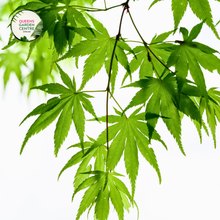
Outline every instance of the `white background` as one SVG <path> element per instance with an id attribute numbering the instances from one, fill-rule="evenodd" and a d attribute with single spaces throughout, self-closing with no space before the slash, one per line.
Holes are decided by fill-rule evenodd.
<path id="1" fill-rule="evenodd" d="M 55 127 L 54 123 L 44 131 L 32 137 L 28 142 L 22 155 L 19 155 L 20 147 L 27 131 L 34 119 L 29 120 L 19 127 L 21 121 L 34 107 L 47 100 L 43 94 L 33 92 L 28 100 L 25 93 L 21 91 L 16 79 L 13 75 L 5 91 L 3 90 L 2 71 L 1 75 L 0 104 L 0 220 L 71 220 L 75 218 L 82 194 L 77 195 L 75 200 L 71 204 L 71 198 L 73 190 L 72 183 L 75 172 L 75 167 L 65 171 L 57 183 L 57 177 L 59 172 L 75 151 L 65 149 L 76 142 L 77 138 L 72 127 L 69 136 L 63 145 L 57 159 L 53 154 L 53 134 Z M 187 157 L 182 155 L 177 145 L 162 123 L 157 127 L 168 146 L 167 152 L 161 144 L 154 142 L 152 146 L 155 150 L 162 175 L 162 182 L 160 186 L 156 173 L 151 166 L 140 157 L 140 166 L 135 198 L 140 210 L 140 220 L 193 220 L 197 219 L 204 220 L 220 220 L 219 208 L 220 204 L 220 161 L 219 126 L 217 132 L 217 149 L 214 149 L 212 138 L 203 134 L 203 144 L 199 144 L 199 139 L 195 129 L 189 119 L 184 119 L 182 127 L 182 140 Z M 172 15 L 170 11 L 170 1 L 165 1 L 157 4 L 150 11 L 146 10 L 150 4 L 143 0 L 136 2 L 130 1 L 131 12 L 137 25 L 147 42 L 156 34 L 173 29 Z M 96 17 L 104 22 L 112 37 L 117 34 L 119 20 L 122 8 L 102 13 L 93 13 Z M 220 44 L 208 27 L 204 26 L 202 36 L 197 40 L 220 50 Z M 123 23 L 122 34 L 124 38 L 138 39 L 129 21 L 129 17 L 126 15 Z M 181 26 L 186 26 L 189 30 L 200 21 L 190 12 L 182 19 Z M 215 72 L 206 74 L 208 88 L 219 85 L 219 75 Z M 219 14 L 220 4 L 213 1 L 212 8 L 215 15 L 214 19 L 216 23 L 220 18 Z M 130 99 L 126 100 L 127 90 L 116 97 L 125 108 Z M 125 220 L 131 220 L 136 219 L 136 211 L 134 207 L 130 213 L 125 215 Z M 116 212 L 111 209 L 109 220 L 117 219 Z M 100 106 L 97 112 L 104 110 L 103 103 L 98 101 L 95 105 Z M 124 172 L 124 167 L 122 162 L 117 171 Z M 119 2 L 111 0 L 112 5 Z M 97 85 L 102 85 L 103 81 L 99 81 Z M 81 219 L 87 219 L 84 214 Z M 98 77 L 92 81 L 97 82 Z M 91 214 L 89 219 L 93 219 Z M 5 29 L 7 25 L 3 24 Z M 91 130 L 87 132 L 91 134 Z"/>

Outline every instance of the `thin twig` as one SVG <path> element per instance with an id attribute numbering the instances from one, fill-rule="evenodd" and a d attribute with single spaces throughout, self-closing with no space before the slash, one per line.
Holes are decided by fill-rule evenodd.
<path id="1" fill-rule="evenodd" d="M 111 58 L 109 72 L 108 77 L 108 81 L 106 91 L 107 91 L 106 98 L 106 132 L 107 150 L 107 158 L 109 154 L 109 139 L 108 122 L 109 114 L 108 110 L 109 106 L 109 94 L 111 94 L 110 91 L 110 85 L 111 75 L 113 63 L 114 58 L 115 54 L 116 47 L 121 35 L 121 30 L 123 18 L 125 10 L 128 10 L 129 6 L 128 5 L 129 0 L 126 1 L 126 2 L 122 4 L 124 6 L 121 17 L 119 27 L 118 34 L 116 36 L 115 42 Z"/>

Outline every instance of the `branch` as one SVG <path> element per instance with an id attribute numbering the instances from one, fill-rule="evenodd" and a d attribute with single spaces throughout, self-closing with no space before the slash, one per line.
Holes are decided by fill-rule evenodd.
<path id="1" fill-rule="evenodd" d="M 107 149 L 108 155 L 109 153 L 109 139 L 108 124 L 108 120 L 109 112 L 108 114 L 109 100 L 109 94 L 111 94 L 110 91 L 110 85 L 111 75 L 113 63 L 114 58 L 115 54 L 116 47 L 121 35 L 121 32 L 122 22 L 125 10 L 127 10 L 128 12 L 129 6 L 128 7 L 129 0 L 126 1 L 126 2 L 121 5 L 125 6 L 123 8 L 122 14 L 120 20 L 119 28 L 118 33 L 116 36 L 116 38 L 112 54 L 110 64 L 109 72 L 108 77 L 108 81 L 106 91 L 107 91 L 106 100 L 106 133 Z M 115 99 L 116 103 L 118 102 Z"/>

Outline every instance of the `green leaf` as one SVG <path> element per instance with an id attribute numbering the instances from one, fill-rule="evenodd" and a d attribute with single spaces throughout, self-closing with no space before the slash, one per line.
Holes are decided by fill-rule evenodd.
<path id="1" fill-rule="evenodd" d="M 106 45 L 104 41 L 102 47 L 100 47 L 97 49 L 86 59 L 83 71 L 83 76 L 82 83 L 80 89 L 84 88 L 85 84 L 94 76 L 99 72 L 104 63 L 105 59 L 106 50 L 105 45 Z"/>
<path id="2" fill-rule="evenodd" d="M 158 35 L 154 36 L 154 37 L 151 42 L 151 44 L 160 43 L 166 40 L 170 35 L 171 34 L 174 32 L 173 30 L 171 31 L 169 31 L 161 34 L 157 36 Z"/>
<path id="3" fill-rule="evenodd" d="M 73 14 L 76 21 L 82 25 L 86 27 L 90 27 L 89 23 L 88 23 L 83 14 L 74 8 L 72 7 L 73 8 L 69 8 L 71 14 Z"/>
<path id="4" fill-rule="evenodd" d="M 128 135 L 127 134 L 127 139 L 125 147 L 124 157 L 125 163 L 126 171 L 129 177 L 131 183 L 132 189 L 132 198 L 134 198 L 134 194 L 135 190 L 136 180 L 138 173 L 139 162 L 138 159 L 138 152 L 135 139 Z M 133 130 L 131 130 L 131 127 L 128 127 L 128 131 L 127 132 L 132 134 L 133 132 Z"/>
<path id="5" fill-rule="evenodd" d="M 56 157 L 57 155 L 59 150 L 62 144 L 66 138 L 68 134 L 70 127 L 70 126 L 72 123 L 72 111 L 73 99 L 74 98 L 70 99 L 64 107 L 57 122 L 56 127 L 54 134 L 55 155 Z"/>
<path id="6" fill-rule="evenodd" d="M 215 26 L 213 22 L 211 9 L 208 0 L 189 0 L 189 5 L 195 15 L 201 20 L 205 20 L 205 22 L 212 30 L 218 39 L 220 39 L 220 38 L 217 31 Z"/>
<path id="7" fill-rule="evenodd" d="M 63 53 L 66 47 L 68 42 L 67 43 L 67 38 L 66 33 L 64 27 L 65 24 L 63 20 L 61 20 L 57 22 L 54 29 L 54 43 L 56 50 L 59 55 Z"/>
<path id="8" fill-rule="evenodd" d="M 28 118 L 32 116 L 34 116 L 40 114 L 41 114 L 50 110 L 54 108 L 60 101 L 61 100 L 57 97 L 55 97 L 50 99 L 46 102 L 48 103 L 44 103 L 38 106 L 24 118 L 20 124 L 20 125 Z"/>
<path id="9" fill-rule="evenodd" d="M 189 42 L 190 42 L 196 38 L 199 34 L 201 31 L 203 24 L 205 21 L 206 20 L 203 21 L 192 28 L 191 33 L 190 31 L 189 37 L 184 41 Z"/>
<path id="10" fill-rule="evenodd" d="M 105 145 L 101 145 L 103 146 L 98 147 L 94 153 L 95 160 L 94 167 L 95 170 L 105 171 L 106 165 L 107 152 L 107 149 Z"/>
<path id="11" fill-rule="evenodd" d="M 137 145 L 141 153 L 144 157 L 152 166 L 156 171 L 158 175 L 160 184 L 161 182 L 161 175 L 158 164 L 157 163 L 156 156 L 152 148 L 149 148 L 146 143 L 148 143 L 149 142 L 147 138 L 142 135 L 140 135 L 140 133 L 136 131 L 135 131 L 137 139 L 136 137 L 136 139 Z"/>
<path id="12" fill-rule="evenodd" d="M 122 130 L 114 139 L 111 145 L 110 146 L 109 154 L 107 162 L 107 166 L 108 170 L 113 170 L 119 161 L 121 157 L 124 150 L 124 147 L 126 138 L 124 137 L 124 133 Z"/>
<path id="13" fill-rule="evenodd" d="M 89 174 L 82 174 L 82 173 L 87 171 L 91 171 L 91 165 L 88 165 L 91 160 L 91 159 L 93 156 L 93 152 L 91 153 L 87 156 L 85 157 L 84 155 L 83 159 L 78 168 L 74 178 L 74 188 L 76 189 L 83 181 L 89 177 Z M 73 195 L 74 197 L 74 194 Z M 72 198 L 73 200 L 73 197 Z"/>
<path id="14" fill-rule="evenodd" d="M 98 178 L 98 176 L 96 175 L 94 176 L 89 177 L 82 182 L 74 191 L 72 198 L 73 199 L 76 194 L 77 193 L 82 190 L 89 187 L 90 186 L 96 182 L 97 182 Z"/>
<path id="15" fill-rule="evenodd" d="M 83 37 L 87 39 L 93 39 L 95 36 L 95 31 L 96 33 L 95 29 L 88 27 L 82 27 L 80 28 L 76 27 L 68 26 L 66 27 L 73 31 L 77 33 Z"/>
<path id="16" fill-rule="evenodd" d="M 186 10 L 188 4 L 188 0 L 172 0 L 172 7 L 174 22 L 174 28 L 176 29 L 178 26 Z"/>
<path id="17" fill-rule="evenodd" d="M 4 87 L 5 88 L 9 80 L 12 73 L 16 73 L 15 74 L 21 85 L 23 85 L 24 82 L 23 81 L 22 68 L 26 67 L 27 65 L 23 58 L 22 59 L 23 53 L 24 52 L 18 52 L 16 53 L 9 50 L 4 51 L 6 52 L 0 54 L 0 68 L 3 68 L 3 73 L 4 73 L 3 77 Z"/>
<path id="18" fill-rule="evenodd" d="M 47 84 L 40 86 L 34 87 L 31 89 L 39 89 L 47 93 L 52 94 L 68 94 L 70 95 L 74 93 L 69 89 L 68 89 L 62 85 L 58 83 L 49 83 L 51 84 Z"/>
<path id="19" fill-rule="evenodd" d="M 106 187 L 104 190 L 100 190 L 99 194 L 97 198 L 95 209 L 95 215 L 97 220 L 107 220 L 109 215 L 109 200 L 110 194 L 109 196 L 109 191 Z"/>
<path id="20" fill-rule="evenodd" d="M 194 81 L 200 90 L 203 96 L 207 97 L 207 93 L 206 88 L 204 76 L 202 71 L 199 65 L 197 60 L 196 59 L 193 55 L 194 51 L 193 48 L 188 47 L 186 51 L 187 57 L 188 57 L 189 69 L 191 75 Z"/>
<path id="21" fill-rule="evenodd" d="M 81 160 L 82 162 L 83 153 L 84 152 L 80 151 L 78 152 L 72 156 L 62 169 L 59 174 L 58 176 L 58 180 L 59 179 L 62 173 L 67 169 L 80 162 Z"/>
<path id="22" fill-rule="evenodd" d="M 140 87 L 142 88 L 132 99 L 128 106 L 124 109 L 126 110 L 132 107 L 137 105 L 144 104 L 147 100 L 152 103 L 153 106 L 151 108 L 148 104 L 146 108 L 146 113 L 155 115 L 159 115 L 158 112 L 159 112 L 158 107 L 155 106 L 160 102 L 160 112 L 163 120 L 167 127 L 169 131 L 173 136 L 177 142 L 181 151 L 185 155 L 184 151 L 182 147 L 181 138 L 181 121 L 180 116 L 178 112 L 177 105 L 176 81 L 172 74 L 170 74 L 164 78 L 164 80 L 157 79 L 151 78 L 145 80 L 141 80 L 131 84 L 128 86 Z M 148 127 L 152 135 L 156 122 L 154 118 L 154 122 L 147 123 Z M 151 109 L 152 112 L 147 111 Z M 148 100 L 150 97 L 150 101 Z"/>
<path id="23" fill-rule="evenodd" d="M 5 50 L 17 43 L 20 42 L 17 38 L 10 38 L 8 44 L 1 49 L 4 50 Z"/>
<path id="24" fill-rule="evenodd" d="M 164 0 L 154 0 L 149 7 L 148 10 L 155 4 L 158 2 L 163 1 Z"/>
<path id="25" fill-rule="evenodd" d="M 62 70 L 60 66 L 56 63 L 57 66 L 59 70 L 61 77 L 61 78 L 63 82 L 68 88 L 74 92 L 76 92 L 76 88 L 74 87 L 72 82 L 69 76 Z"/>
<path id="26" fill-rule="evenodd" d="M 109 177 L 110 190 L 110 195 L 111 201 L 118 215 L 119 220 L 123 220 L 124 218 L 124 206 L 123 204 L 121 195 L 119 191 L 111 179 Z"/>
<path id="27" fill-rule="evenodd" d="M 66 99 L 62 99 L 55 107 L 50 110 L 46 112 L 45 112 L 39 116 L 31 126 L 28 131 L 23 142 L 20 152 L 20 154 L 22 153 L 25 146 L 30 137 L 38 133 L 42 130 L 43 130 L 50 124 L 54 121 L 61 111 L 65 105 L 69 100 L 69 98 L 64 98 Z"/>
<path id="28" fill-rule="evenodd" d="M 79 137 L 81 144 L 83 150 L 84 148 L 83 143 L 84 139 L 85 123 L 85 115 L 82 107 L 80 101 L 79 94 L 77 97 L 76 95 L 73 102 L 74 108 L 72 116 L 75 126 L 77 133 Z"/>
<path id="29" fill-rule="evenodd" d="M 78 220 L 83 213 L 95 200 L 98 195 L 98 194 L 100 190 L 100 184 L 101 183 L 97 182 L 95 183 L 88 188 L 84 195 L 80 204 L 80 207 L 79 207 L 77 215 L 76 220 Z"/>
<path id="30" fill-rule="evenodd" d="M 124 156 L 126 171 L 129 176 L 131 182 L 132 188 L 132 195 L 134 196 L 136 180 L 138 172 L 139 163 L 138 162 L 138 150 L 139 146 L 137 146 L 137 139 L 141 136 L 145 137 L 148 140 L 149 133 L 147 127 L 144 123 L 144 114 L 136 114 L 141 110 L 139 109 L 129 116 L 131 117 L 126 117 L 121 111 L 119 116 L 113 115 L 109 115 L 109 123 L 115 123 L 108 127 L 109 139 L 112 142 L 109 148 L 109 152 L 107 160 L 107 170 L 113 170 L 116 166 L 120 159 L 124 151 Z M 89 151 L 93 151 L 99 146 L 106 143 L 106 130 L 101 133 L 96 141 L 88 151 L 85 155 L 87 155 Z M 159 141 L 163 143 L 160 138 L 159 134 L 155 133 L 152 138 Z M 157 162 L 155 157 L 153 162 L 153 159 L 151 158 L 150 164 L 153 164 L 156 169 L 157 166 Z M 107 118 L 101 117 L 97 120 L 105 122 Z M 145 147 L 148 148 L 149 141 L 145 142 Z M 142 123 L 144 124 L 144 130 Z"/>
<path id="31" fill-rule="evenodd" d="M 118 178 L 113 175 L 112 174 L 112 179 L 118 189 L 127 196 L 132 203 L 133 203 L 133 201 L 132 197 L 129 192 L 128 189 L 124 183 Z"/>

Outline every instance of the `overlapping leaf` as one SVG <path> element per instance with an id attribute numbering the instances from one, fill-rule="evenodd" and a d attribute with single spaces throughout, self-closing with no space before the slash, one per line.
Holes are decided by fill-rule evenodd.
<path id="1" fill-rule="evenodd" d="M 139 70 L 139 77 L 140 79 L 144 79 L 146 77 L 151 77 L 153 76 L 153 72 L 156 71 L 161 73 L 163 72 L 165 68 L 161 63 L 161 62 L 165 64 L 167 61 L 170 55 L 173 45 L 169 43 L 163 43 L 163 41 L 165 41 L 169 35 L 173 33 L 173 31 L 169 31 L 161 34 L 157 36 L 156 34 L 149 45 L 149 49 L 148 49 L 144 46 L 138 46 L 133 49 L 134 56 L 129 65 L 131 73 L 135 72 L 138 68 Z M 129 73 L 127 73 L 124 78 L 123 81 L 129 76 Z M 157 60 L 160 59 L 160 61 Z"/>
<path id="2" fill-rule="evenodd" d="M 92 175 L 85 179 L 74 191 L 74 195 L 80 191 L 86 189 L 83 197 L 79 207 L 76 219 L 79 219 L 82 214 L 88 209 L 90 210 L 91 206 L 95 205 L 95 216 L 97 220 L 107 220 L 108 218 L 110 206 L 110 200 L 118 215 L 119 220 L 124 220 L 124 209 L 129 210 L 131 204 L 135 203 L 132 198 L 127 188 L 123 182 L 115 176 L 121 175 L 117 173 L 113 172 L 110 173 L 101 171 L 91 171 L 89 172 L 85 172 L 81 175 Z"/>
<path id="3" fill-rule="evenodd" d="M 80 140 L 83 149 L 83 144 L 85 124 L 85 114 L 83 108 L 97 118 L 91 103 L 88 99 L 92 97 L 84 93 L 80 93 L 76 90 L 74 77 L 73 80 L 73 84 L 67 74 L 58 66 L 60 72 L 61 78 L 67 87 L 57 83 L 46 84 L 38 87 L 34 87 L 34 89 L 39 89 L 46 92 L 50 94 L 55 94 L 60 95 L 60 97 L 50 99 L 47 103 L 39 106 L 34 109 L 22 122 L 31 116 L 36 115 L 40 115 L 31 126 L 28 131 L 22 145 L 21 150 L 21 154 L 26 144 L 30 137 L 44 129 L 50 124 L 59 116 L 56 127 L 54 135 L 55 155 L 57 155 L 59 150 L 65 139 L 69 131 L 73 119 L 74 125 L 75 123 L 76 130 Z"/>
<path id="4" fill-rule="evenodd" d="M 220 38 L 213 21 L 213 18 L 211 8 L 208 0 L 172 0 L 172 8 L 174 21 L 174 25 L 175 29 L 177 28 L 186 10 L 188 4 L 189 2 L 190 9 L 191 7 L 193 13 L 201 20 L 205 20 L 205 22 L 212 30 L 218 39 Z M 149 9 L 155 4 L 158 2 L 163 1 L 161 0 L 154 0 L 150 6 Z"/>
<path id="5" fill-rule="evenodd" d="M 104 162 L 107 156 L 107 151 L 106 146 L 103 145 L 85 155 L 82 150 L 73 155 L 61 171 L 59 175 L 60 176 L 64 170 L 75 165 L 80 162 L 81 162 L 75 176 L 74 185 L 75 190 L 74 191 L 72 199 L 80 191 L 88 188 L 85 193 L 82 199 L 77 215 L 76 219 L 79 219 L 80 217 L 86 209 L 90 209 L 95 203 L 95 213 L 96 219 L 101 220 L 107 220 L 109 213 L 109 203 L 111 199 L 111 201 L 118 214 L 119 219 L 124 219 L 124 209 L 129 210 L 131 203 L 135 203 L 132 198 L 127 188 L 123 182 L 115 176 L 123 176 L 119 174 L 114 172 L 110 172 L 110 173 L 102 171 L 103 165 L 101 165 L 101 170 L 97 165 L 101 160 Z M 95 167 L 95 171 L 91 171 L 91 167 L 89 169 L 85 170 L 93 156 L 95 159 Z M 85 142 L 85 152 L 87 152 L 94 142 L 94 140 L 91 142 Z M 70 147 L 80 147 L 80 143 L 72 146 Z M 102 153 L 99 152 L 102 151 Z"/>
<path id="6" fill-rule="evenodd" d="M 181 139 L 181 121 L 178 109 L 177 108 L 178 105 L 177 98 L 176 80 L 172 73 L 170 74 L 163 79 L 164 80 L 154 78 L 150 78 L 141 80 L 131 84 L 125 87 L 132 86 L 137 87 L 141 87 L 141 89 L 132 99 L 130 103 L 127 107 L 126 110 L 131 107 L 143 104 L 148 100 L 146 107 L 146 113 L 145 117 L 147 121 L 147 125 L 149 129 L 150 139 L 153 134 L 159 117 L 161 117 L 170 132 L 173 136 L 177 142 L 183 154 L 185 154 L 182 146 Z"/>
<path id="7" fill-rule="evenodd" d="M 138 113 L 141 110 L 139 109 L 132 114 L 128 118 L 120 112 L 116 111 L 117 115 L 109 115 L 109 123 L 115 123 L 109 127 L 109 141 L 113 140 L 110 146 L 109 153 L 107 161 L 107 170 L 114 170 L 120 159 L 124 151 L 125 167 L 130 179 L 132 187 L 132 196 L 134 196 L 135 188 L 135 184 L 138 172 L 139 163 L 138 160 L 138 149 L 145 158 L 153 167 L 156 171 L 158 175 L 160 182 L 161 180 L 161 175 L 153 149 L 149 147 L 149 142 L 148 138 L 149 134 L 147 127 L 144 122 L 144 113 Z M 99 136 L 96 142 L 92 146 L 88 152 L 95 149 L 106 142 L 106 129 Z M 159 141 L 166 147 L 163 141 L 161 140 L 159 135 L 155 132 L 152 138 Z M 105 122 L 106 118 L 102 117 L 98 120 Z"/>
<path id="8" fill-rule="evenodd" d="M 201 30 L 204 22 L 202 22 L 193 27 L 189 34 L 187 29 L 183 28 L 182 27 L 181 31 L 183 35 L 184 41 L 179 41 L 180 45 L 177 46 L 170 56 L 167 65 L 170 66 L 175 66 L 175 71 L 177 78 L 178 89 L 179 95 L 186 82 L 187 77 L 189 72 L 193 79 L 197 89 L 196 94 L 195 93 L 195 89 L 192 90 L 188 87 L 189 90 L 184 89 L 186 93 L 190 96 L 197 96 L 201 97 L 203 101 L 199 101 L 200 104 L 199 109 L 203 105 L 206 110 L 208 123 L 213 135 L 214 143 L 215 141 L 215 134 L 214 136 L 216 124 L 214 119 L 215 117 L 214 111 L 210 112 L 211 110 L 210 105 L 210 101 L 206 86 L 203 72 L 202 67 L 212 73 L 215 69 L 220 75 L 220 59 L 215 55 L 214 55 L 217 51 L 211 48 L 206 45 L 193 41 L 197 37 Z M 191 109 L 191 106 L 187 106 L 188 109 Z M 203 112 L 200 110 L 201 116 Z M 191 90 L 192 94 L 189 94 Z"/>
<path id="9" fill-rule="evenodd" d="M 95 157 L 94 158 L 95 160 L 94 165 L 94 169 L 98 171 L 105 171 L 105 164 L 106 160 L 107 152 L 106 146 L 103 145 L 91 152 L 85 156 L 84 157 L 84 153 L 86 153 L 93 144 L 95 140 L 91 140 L 91 142 L 87 141 L 83 143 L 84 147 L 84 151 L 82 150 L 78 151 L 77 153 L 72 156 L 60 172 L 58 179 L 65 170 L 79 163 L 81 163 L 80 164 L 76 173 L 74 181 L 74 188 L 77 188 L 88 176 L 80 174 L 83 172 L 88 171 L 92 170 L 91 169 L 91 165 L 89 165 L 91 158 Z M 81 144 L 79 143 L 71 146 L 68 148 L 77 147 L 81 148 Z"/>
<path id="10" fill-rule="evenodd" d="M 81 86 L 81 90 L 87 82 L 99 72 L 104 64 L 105 64 L 107 72 L 109 71 L 111 58 L 112 57 L 113 49 L 115 42 L 115 38 L 110 38 L 110 37 L 107 31 L 101 23 L 95 19 L 93 17 L 89 16 L 95 28 L 89 30 L 94 34 L 88 33 L 88 29 L 74 29 L 80 33 L 80 32 L 84 35 L 82 36 L 87 38 L 87 40 L 84 40 L 77 44 L 73 46 L 74 47 L 58 60 L 59 61 L 68 58 L 88 55 L 90 56 L 86 59 L 83 71 L 83 78 Z M 113 68 L 112 86 L 112 90 L 114 90 L 115 78 L 117 74 L 118 68 L 118 61 L 129 73 L 130 71 L 127 58 L 125 54 L 123 45 L 124 43 L 119 43 L 115 51 L 115 55 L 113 59 Z M 129 46 L 126 47 L 130 48 Z"/>

